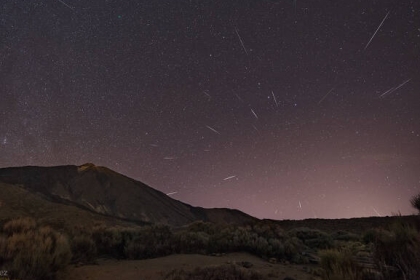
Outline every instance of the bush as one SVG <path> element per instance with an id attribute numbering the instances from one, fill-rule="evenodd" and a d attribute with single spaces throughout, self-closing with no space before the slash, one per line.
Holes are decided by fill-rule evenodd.
<path id="1" fill-rule="evenodd" d="M 90 263 L 94 262 L 94 261 L 97 256 L 97 251 L 95 242 L 94 242 L 90 236 L 86 235 L 81 235 L 73 238 L 71 242 L 71 246 L 73 258 L 72 259 L 73 262 L 82 263 Z"/>
<path id="2" fill-rule="evenodd" d="M 177 253 L 196 253 L 205 254 L 209 245 L 209 235 L 204 232 L 186 232 L 185 231 L 174 234 L 173 241 L 174 244 L 172 246 L 173 250 Z"/>
<path id="3" fill-rule="evenodd" d="M 304 228 L 298 228 L 290 230 L 289 233 L 290 235 L 295 236 L 301 240 L 305 245 L 313 249 L 328 249 L 333 247 L 333 241 L 330 235 L 322 231 L 303 227 Z"/>
<path id="4" fill-rule="evenodd" d="M 238 244 L 237 244 L 233 242 L 235 229 L 234 227 L 226 227 L 217 232 L 209 237 L 209 246 L 208 251 L 211 253 L 226 253 L 234 251 L 238 248 Z"/>
<path id="5" fill-rule="evenodd" d="M 93 263 L 97 256 L 97 250 L 95 241 L 92 235 L 92 229 L 84 226 L 79 226 L 77 225 L 67 230 L 70 232 L 70 241 L 72 252 L 72 263 L 82 263 L 86 264 L 89 263 Z"/>
<path id="6" fill-rule="evenodd" d="M 325 280 L 357 280 L 362 279 L 362 273 L 361 269 L 357 263 L 354 259 L 352 253 L 349 251 L 342 251 L 331 249 L 327 250 L 320 251 L 320 259 L 321 257 L 320 265 L 322 270 L 321 275 Z"/>
<path id="7" fill-rule="evenodd" d="M 71 257 L 71 252 L 68 240 L 65 236 L 61 234 L 49 227 L 37 227 L 33 220 L 25 219 L 19 219 L 5 224 L 3 228 L 7 235 L 0 237 L 0 258 L 4 264 L 2 268 L 8 271 L 9 275 L 12 279 L 23 279 L 28 280 L 35 279 L 55 279 L 58 272 L 66 267 L 70 261 Z"/>
<path id="8" fill-rule="evenodd" d="M 260 221 L 262 222 L 258 222 L 249 230 L 267 239 L 271 238 L 282 239 L 286 236 L 282 228 L 276 224 L 264 221 Z"/>
<path id="9" fill-rule="evenodd" d="M 243 280 L 262 280 L 267 279 L 259 273 L 234 265 L 221 265 L 221 266 L 201 268 L 197 268 L 192 271 L 187 272 L 183 270 L 174 270 L 169 273 L 165 276 L 165 279 L 174 280 L 221 280 L 219 279 L 228 280 L 234 280 L 238 279 Z"/>
<path id="10" fill-rule="evenodd" d="M 269 246 L 269 250 L 270 250 L 267 255 L 271 258 L 281 259 L 285 258 L 285 246 L 283 242 L 282 242 L 278 239 L 269 239 L 268 242 Z"/>
<path id="11" fill-rule="evenodd" d="M 220 231 L 220 226 L 218 226 L 212 223 L 207 222 L 197 221 L 198 222 L 194 222 L 188 225 L 187 230 L 187 231 L 192 232 L 202 232 L 206 233 L 210 235 L 214 234 L 219 231 Z"/>
<path id="12" fill-rule="evenodd" d="M 420 194 L 417 194 L 417 195 L 411 198 L 410 202 L 413 207 L 418 210 L 419 214 L 420 212 Z"/>
<path id="13" fill-rule="evenodd" d="M 402 222 L 400 222 L 393 225 L 389 231 L 376 231 L 376 235 L 373 239 L 375 257 L 381 270 L 388 274 L 385 276 L 397 279 L 403 279 L 418 280 L 420 276 L 420 233 L 413 227 Z M 392 272 L 396 270 L 396 274 Z M 394 268 L 390 270 L 389 267 Z"/>
<path id="14" fill-rule="evenodd" d="M 287 257 L 291 262 L 296 260 L 296 254 L 299 254 L 304 246 L 300 240 L 298 239 L 291 241 L 278 227 L 274 227 L 270 225 L 265 226 L 261 224 L 257 224 L 252 227 L 235 227 L 233 226 L 227 227 L 214 234 L 209 237 L 208 248 L 207 252 L 214 253 L 224 253 L 241 251 L 245 251 L 264 258 L 269 258 L 274 257 L 279 259 Z M 288 248 L 290 252 L 286 252 Z"/>
<path id="15" fill-rule="evenodd" d="M 131 259 L 142 259 L 151 258 L 168 255 L 172 253 L 171 243 L 172 239 L 172 233 L 168 226 L 158 225 L 144 227 L 134 232 L 134 238 L 130 239 L 125 242 L 124 253 L 124 257 Z"/>
<path id="16" fill-rule="evenodd" d="M 378 231 L 380 231 L 377 229 L 370 229 L 363 233 L 362 241 L 366 244 L 372 243 L 376 242 L 377 237 L 379 233 Z"/>
<path id="17" fill-rule="evenodd" d="M 30 218 L 17 218 L 19 219 L 12 220 L 6 223 L 3 227 L 3 232 L 9 235 L 16 233 L 23 233 L 27 232 L 36 228 L 36 221 Z"/>
<path id="18" fill-rule="evenodd" d="M 304 245 L 301 240 L 296 237 L 292 237 L 288 239 L 287 239 L 284 244 L 284 253 L 286 258 L 291 261 L 299 263 L 300 262 L 299 257 L 300 253 L 304 250 Z"/>
<path id="19" fill-rule="evenodd" d="M 124 250 L 126 239 L 132 238 L 132 230 L 126 230 L 114 228 L 111 228 L 103 226 L 94 227 L 91 235 L 94 242 L 96 246 L 97 254 L 100 255 L 106 255 L 115 258 L 119 259 L 124 258 Z"/>
<path id="20" fill-rule="evenodd" d="M 358 234 L 352 233 L 345 231 L 336 231 L 332 236 L 332 237 L 334 240 L 343 241 L 360 241 L 361 239 L 361 238 Z"/>

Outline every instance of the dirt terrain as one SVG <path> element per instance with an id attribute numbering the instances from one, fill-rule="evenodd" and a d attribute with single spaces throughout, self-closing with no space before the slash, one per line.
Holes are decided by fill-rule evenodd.
<path id="1" fill-rule="evenodd" d="M 164 279 L 168 272 L 177 269 L 192 270 L 197 267 L 215 266 L 232 263 L 240 264 L 243 262 L 248 262 L 252 263 L 251 270 L 257 271 L 264 275 L 269 279 L 283 279 L 287 277 L 298 280 L 318 280 L 319 278 L 312 275 L 310 271 L 316 267 L 308 265 L 273 264 L 259 258 L 246 253 L 234 253 L 221 256 L 210 256 L 193 254 L 189 255 L 184 254 L 180 255 L 173 255 L 160 258 L 144 260 L 99 260 L 97 265 L 89 265 L 76 267 L 72 266 L 68 268 L 64 276 L 59 279 L 68 280 L 113 280 L 117 279 L 124 280 L 157 280 Z"/>

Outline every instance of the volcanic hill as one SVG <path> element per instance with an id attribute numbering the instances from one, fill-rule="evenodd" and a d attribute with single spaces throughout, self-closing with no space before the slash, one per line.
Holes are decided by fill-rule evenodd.
<path id="1" fill-rule="evenodd" d="M 0 210 L 12 202 L 6 197 L 12 193 L 16 197 L 20 195 L 30 196 L 32 201 L 36 200 L 39 206 L 40 200 L 50 204 L 54 203 L 63 207 L 76 207 L 80 210 L 137 223 L 156 223 L 174 226 L 182 226 L 198 220 L 220 223 L 243 224 L 257 220 L 257 219 L 237 210 L 221 208 L 209 209 L 192 206 L 174 199 L 161 192 L 150 187 L 143 183 L 130 178 L 104 167 L 97 166 L 89 163 L 79 166 L 72 165 L 49 167 L 38 167 L 34 166 L 2 168 L 0 174 Z M 18 207 L 27 209 L 31 205 L 9 205 L 9 208 Z M 28 209 L 27 214 L 33 214 L 38 209 Z"/>

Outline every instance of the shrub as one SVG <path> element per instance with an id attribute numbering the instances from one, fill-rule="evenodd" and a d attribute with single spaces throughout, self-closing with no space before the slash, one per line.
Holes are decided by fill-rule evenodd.
<path id="1" fill-rule="evenodd" d="M 151 226 L 147 226 L 135 231 L 134 238 L 130 239 L 125 242 L 124 253 L 124 257 L 131 259 L 143 259 L 156 257 L 168 255 L 172 253 L 171 245 L 172 237 L 172 233 L 168 226 L 158 225 Z"/>
<path id="2" fill-rule="evenodd" d="M 24 279 L 28 280 L 35 279 L 54 279 L 58 271 L 64 269 L 68 264 L 71 258 L 71 252 L 68 240 L 65 236 L 61 234 L 49 227 L 37 227 L 35 223 L 29 220 L 19 219 L 20 220 L 10 222 L 4 225 L 4 230 L 8 235 L 0 238 L 0 258 L 4 262 L 3 269 L 7 270 L 12 279 Z"/>
<path id="3" fill-rule="evenodd" d="M 220 230 L 220 226 L 218 226 L 212 223 L 207 222 L 197 221 L 198 222 L 194 222 L 188 225 L 187 230 L 187 231 L 192 232 L 203 232 L 209 234 L 209 235 L 214 234 Z"/>
<path id="4" fill-rule="evenodd" d="M 307 246 L 314 249 L 328 249 L 333 247 L 333 241 L 330 235 L 322 231 L 303 227 L 302 228 L 298 228 L 290 230 L 289 234 L 298 238 Z"/>
<path id="5" fill-rule="evenodd" d="M 332 237 L 334 240 L 343 241 L 360 241 L 361 239 L 360 235 L 353 233 L 345 231 L 336 231 L 332 236 Z"/>
<path id="6" fill-rule="evenodd" d="M 320 265 L 322 270 L 321 275 L 325 280 L 357 280 L 362 279 L 362 273 L 361 269 L 357 263 L 354 259 L 352 253 L 349 251 L 341 251 L 332 249 L 320 251 L 320 259 L 321 257 Z"/>
<path id="7" fill-rule="evenodd" d="M 287 259 L 291 261 L 296 263 L 300 263 L 301 262 L 300 258 L 300 254 L 303 250 L 304 249 L 304 245 L 301 240 L 296 237 L 292 237 L 288 239 L 287 239 L 284 244 L 284 253 Z"/>
<path id="8" fill-rule="evenodd" d="M 283 229 L 278 225 L 274 223 L 270 223 L 265 221 L 260 221 L 262 222 L 258 222 L 252 227 L 251 231 L 267 239 L 272 238 L 283 239 L 285 236 Z"/>
<path id="9" fill-rule="evenodd" d="M 373 243 L 376 241 L 376 240 L 379 233 L 377 229 L 370 229 L 363 233 L 362 241 L 366 244 Z"/>
<path id="10" fill-rule="evenodd" d="M 251 252 L 253 249 L 252 240 L 256 240 L 259 236 L 249 228 L 247 228 L 239 227 L 233 230 L 232 231 L 230 238 L 231 237 L 232 250 L 241 251 L 247 251 Z"/>
<path id="11" fill-rule="evenodd" d="M 237 244 L 234 244 L 233 241 L 235 228 L 233 227 L 226 227 L 221 230 L 210 236 L 209 241 L 209 246 L 208 251 L 211 253 L 225 253 L 235 251 L 237 248 Z"/>
<path id="12" fill-rule="evenodd" d="M 12 220 L 6 223 L 3 227 L 3 232 L 9 235 L 16 233 L 23 233 L 27 232 L 36 228 L 36 221 L 30 218 L 17 218 L 19 219 Z"/>
<path id="13" fill-rule="evenodd" d="M 180 253 L 195 253 L 206 254 L 209 243 L 209 235 L 204 232 L 186 232 L 184 231 L 174 234 L 173 239 L 173 243 L 174 243 L 172 247 L 175 252 Z"/>
<path id="14" fill-rule="evenodd" d="M 124 248 L 126 239 L 132 238 L 132 233 L 128 230 L 119 229 L 115 228 L 110 228 L 103 226 L 94 227 L 91 235 L 94 242 L 96 246 L 98 256 L 99 255 L 107 255 L 119 259 L 124 257 Z"/>
<path id="15" fill-rule="evenodd" d="M 250 243 L 251 251 L 256 254 L 262 256 L 268 256 L 269 246 L 269 245 L 268 241 L 264 238 L 260 236 L 257 237 L 257 238 L 252 241 L 252 243 Z"/>
<path id="16" fill-rule="evenodd" d="M 95 241 L 92 235 L 93 234 L 92 229 L 84 226 L 77 225 L 68 229 L 70 236 L 70 241 L 72 252 L 72 263 L 93 263 L 97 255 L 97 250 Z"/>
<path id="17" fill-rule="evenodd" d="M 411 279 L 409 280 L 419 279 L 420 275 L 420 233 L 413 227 L 402 222 L 400 222 L 393 225 L 389 231 L 376 231 L 376 235 L 374 238 L 374 253 L 380 269 L 385 272 L 386 276 L 396 279 Z M 393 273 L 394 269 L 398 273 Z M 389 267 L 394 268 L 390 270 Z"/>
<path id="18" fill-rule="evenodd" d="M 285 248 L 284 243 L 277 239 L 276 239 L 273 238 L 268 240 L 270 250 L 267 255 L 270 257 L 275 257 L 273 258 L 280 259 L 285 258 Z"/>
<path id="19" fill-rule="evenodd" d="M 6 260 L 10 258 L 9 254 L 8 256 L 7 243 L 7 236 L 0 235 L 0 265 L 6 261 Z"/>
<path id="20" fill-rule="evenodd" d="M 97 256 L 97 251 L 95 242 L 94 242 L 90 236 L 86 235 L 75 236 L 71 241 L 72 258 L 72 262 L 91 263 L 94 261 Z"/>
<path id="21" fill-rule="evenodd" d="M 288 244 L 292 246 L 296 245 L 296 248 L 288 248 L 294 251 L 287 255 L 286 252 L 285 244 L 289 238 L 277 227 L 259 224 L 258 225 L 243 227 L 238 227 L 230 226 L 225 228 L 214 234 L 209 236 L 208 247 L 207 251 L 211 253 L 225 253 L 230 252 L 245 251 L 264 258 L 269 258 L 274 257 L 279 259 L 292 256 L 295 257 L 295 250 L 300 250 L 303 245 L 299 240 L 295 240 L 291 243 Z"/>
<path id="22" fill-rule="evenodd" d="M 411 198 L 410 202 L 413 207 L 418 210 L 419 214 L 420 212 L 420 194 L 417 194 L 417 195 Z"/>

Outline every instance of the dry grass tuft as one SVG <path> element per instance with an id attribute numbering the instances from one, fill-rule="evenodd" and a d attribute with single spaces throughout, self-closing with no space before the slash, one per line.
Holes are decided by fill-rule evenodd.
<path id="1" fill-rule="evenodd" d="M 19 219 L 8 222 L 4 225 L 3 230 L 4 234 L 0 236 L 0 259 L 3 264 L 1 269 L 7 270 L 12 279 L 36 280 L 41 279 L 55 279 L 57 272 L 65 268 L 68 264 L 71 258 L 71 252 L 67 237 L 49 227 L 39 227 L 34 220 L 28 219 Z"/>

